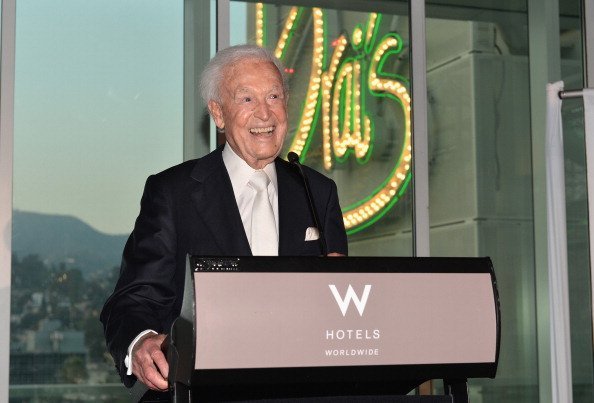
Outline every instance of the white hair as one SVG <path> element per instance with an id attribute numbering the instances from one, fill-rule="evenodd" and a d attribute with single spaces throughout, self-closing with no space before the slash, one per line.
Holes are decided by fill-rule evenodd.
<path id="1" fill-rule="evenodd" d="M 283 89 L 286 95 L 288 92 L 288 85 L 283 66 L 281 61 L 275 57 L 273 53 L 266 49 L 255 45 L 236 45 L 219 51 L 209 62 L 204 69 L 201 75 L 200 82 L 200 94 L 206 106 L 210 100 L 220 102 L 221 100 L 219 91 L 224 77 L 225 69 L 233 64 L 240 62 L 241 60 L 250 59 L 269 61 L 275 65 L 282 79 Z"/>

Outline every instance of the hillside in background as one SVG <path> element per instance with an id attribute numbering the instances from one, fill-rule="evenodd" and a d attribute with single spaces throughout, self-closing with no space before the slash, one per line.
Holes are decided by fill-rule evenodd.
<path id="1" fill-rule="evenodd" d="M 13 216 L 13 226 L 12 251 L 19 257 L 36 254 L 46 265 L 57 265 L 63 262 L 68 267 L 77 268 L 82 271 L 84 276 L 88 276 L 100 270 L 109 269 L 120 264 L 122 251 L 128 235 L 110 235 L 99 232 L 79 219 L 71 216 L 42 214 L 15 210 Z"/>

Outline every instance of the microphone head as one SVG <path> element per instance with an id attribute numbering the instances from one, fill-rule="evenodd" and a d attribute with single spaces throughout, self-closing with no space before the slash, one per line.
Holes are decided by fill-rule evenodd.
<path id="1" fill-rule="evenodd" d="M 299 155 L 292 151 L 288 153 L 287 157 L 289 162 L 292 163 L 299 163 Z"/>

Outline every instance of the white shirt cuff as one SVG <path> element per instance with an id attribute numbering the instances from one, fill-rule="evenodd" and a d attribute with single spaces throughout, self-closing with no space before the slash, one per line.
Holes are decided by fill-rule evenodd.
<path id="1" fill-rule="evenodd" d="M 151 333 L 158 334 L 158 333 L 153 330 L 149 329 L 144 331 L 137 335 L 135 339 L 132 341 L 127 351 L 127 354 L 125 358 L 124 363 L 125 364 L 127 368 L 127 372 L 125 373 L 129 376 L 132 375 L 132 359 L 131 354 L 133 349 L 135 345 L 141 338 L 147 334 Z"/>

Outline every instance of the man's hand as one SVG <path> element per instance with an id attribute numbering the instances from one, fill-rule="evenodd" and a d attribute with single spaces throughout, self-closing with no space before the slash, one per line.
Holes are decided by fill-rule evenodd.
<path id="1" fill-rule="evenodd" d="M 168 363 L 163 351 L 163 342 L 166 338 L 166 334 L 147 334 L 136 343 L 132 352 L 132 373 L 136 376 L 138 380 L 147 385 L 150 389 L 158 391 L 166 391 L 168 387 L 167 379 L 169 370 Z"/>
<path id="2" fill-rule="evenodd" d="M 342 257 L 346 255 L 336 252 L 332 252 L 327 254 L 328 257 Z"/>

